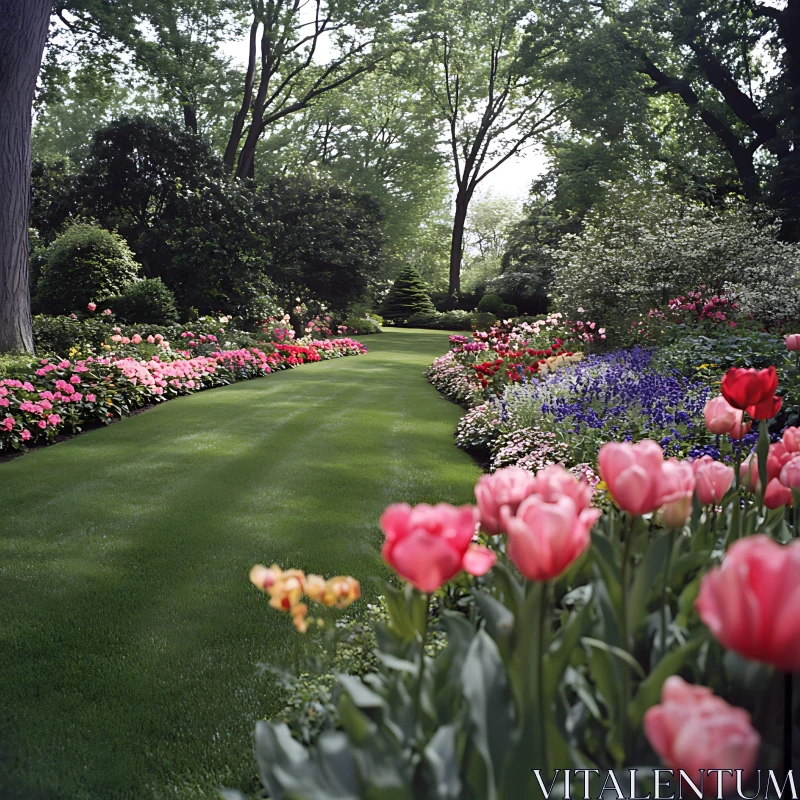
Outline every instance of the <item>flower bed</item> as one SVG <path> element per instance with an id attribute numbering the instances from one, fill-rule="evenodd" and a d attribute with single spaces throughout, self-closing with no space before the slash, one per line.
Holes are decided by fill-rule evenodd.
<path id="1" fill-rule="evenodd" d="M 76 433 L 89 424 L 105 424 L 150 404 L 241 380 L 265 376 L 275 371 L 317 361 L 365 353 L 367 348 L 352 339 L 332 339 L 303 345 L 276 345 L 265 350 L 253 347 L 230 350 L 214 350 L 208 355 L 194 355 L 188 351 L 173 351 L 153 337 L 150 343 L 137 334 L 119 343 L 124 352 L 75 360 L 46 358 L 31 362 L 30 367 L 15 377 L 0 378 L 0 452 L 23 449 L 28 446 L 49 443 L 59 435 Z M 161 354 L 136 353 L 140 345 L 146 350 L 158 347 Z"/>

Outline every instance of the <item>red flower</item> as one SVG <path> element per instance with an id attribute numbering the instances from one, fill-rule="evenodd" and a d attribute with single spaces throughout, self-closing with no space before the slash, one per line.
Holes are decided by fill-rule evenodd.
<path id="1" fill-rule="evenodd" d="M 762 370 L 738 368 L 732 368 L 727 371 L 721 382 L 721 392 L 729 404 L 739 409 L 755 408 L 765 401 L 770 400 L 774 395 L 778 385 L 778 379 L 775 367 L 771 366 Z M 765 410 L 758 407 L 758 411 Z"/>
<path id="2" fill-rule="evenodd" d="M 771 419 L 777 415 L 781 408 L 783 400 L 777 396 L 771 396 L 755 405 L 748 405 L 747 410 L 748 414 L 755 419 L 761 419 L 766 420 Z"/>

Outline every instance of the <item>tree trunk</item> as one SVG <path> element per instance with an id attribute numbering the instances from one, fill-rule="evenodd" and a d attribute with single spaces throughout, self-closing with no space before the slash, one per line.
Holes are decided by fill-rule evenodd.
<path id="1" fill-rule="evenodd" d="M 196 135 L 198 134 L 198 120 L 195 107 L 191 102 L 186 102 L 183 106 L 184 123 L 186 128 Z"/>
<path id="2" fill-rule="evenodd" d="M 236 157 L 243 133 L 247 117 L 250 112 L 255 76 L 259 22 L 259 18 L 255 15 L 250 29 L 249 46 L 249 55 L 243 95 L 241 106 L 234 118 L 231 132 L 224 156 L 224 164 L 232 173 L 236 165 Z"/>
<path id="3" fill-rule="evenodd" d="M 455 308 L 461 292 L 460 278 L 465 227 L 470 197 L 466 191 L 459 189 L 456 201 L 456 207 L 453 224 L 450 255 L 448 302 L 449 307 Z"/>
<path id="4" fill-rule="evenodd" d="M 31 323 L 28 261 L 29 251 L 28 232 L 30 193 L 32 104 L 48 30 L 52 0 L 0 0 L 0 352 L 12 350 L 33 351 L 33 339 Z"/>

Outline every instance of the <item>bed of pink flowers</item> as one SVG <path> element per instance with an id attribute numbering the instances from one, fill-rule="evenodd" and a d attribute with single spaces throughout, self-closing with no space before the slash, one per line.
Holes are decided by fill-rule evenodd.
<path id="1" fill-rule="evenodd" d="M 793 677 L 800 666 L 800 427 L 786 428 L 780 440 L 771 442 L 766 423 L 780 405 L 776 372 L 770 369 L 729 369 L 706 413 L 707 426 L 732 443 L 752 424 L 760 430 L 756 452 L 742 461 L 738 450 L 728 465 L 705 456 L 692 461 L 666 457 L 657 441 L 605 442 L 597 460 L 604 494 L 557 464 L 533 471 L 505 467 L 478 480 L 473 505 L 393 504 L 382 514 L 383 557 L 402 584 L 383 587 L 390 621 L 378 633 L 377 671 L 362 678 L 340 676 L 338 729 L 327 730 L 310 748 L 297 743 L 282 723 L 258 722 L 255 738 L 260 777 L 269 797 L 369 797 L 393 789 L 401 797 L 515 800 L 524 797 L 671 797 L 698 798 L 797 796 L 789 771 L 800 762 L 800 705 Z M 276 602 L 276 572 L 260 571 L 252 580 Z M 446 634 L 447 644 L 435 657 L 426 648 L 433 627 Z"/>
<path id="2" fill-rule="evenodd" d="M 136 334 L 117 343 L 124 352 L 118 356 L 112 353 L 78 359 L 43 359 L 32 363 L 29 372 L 16 378 L 0 379 L 0 453 L 53 441 L 58 435 L 78 433 L 87 424 L 108 423 L 144 406 L 236 381 L 265 376 L 275 371 L 317 361 L 366 353 L 366 348 L 361 343 L 348 338 L 323 340 L 303 345 L 277 344 L 266 350 L 253 347 L 228 350 L 212 350 L 209 355 L 193 355 L 192 350 L 172 350 L 162 336 L 143 337 Z M 149 345 L 152 352 L 131 355 L 141 343 Z M 188 341 L 200 343 L 200 338 L 190 335 Z M 203 345 L 212 344 L 208 337 L 203 337 Z"/>

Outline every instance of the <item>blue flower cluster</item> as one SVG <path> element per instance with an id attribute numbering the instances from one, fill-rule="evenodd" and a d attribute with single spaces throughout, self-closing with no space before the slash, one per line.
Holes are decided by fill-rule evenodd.
<path id="1" fill-rule="evenodd" d="M 661 444 L 667 455 L 701 455 L 713 448 L 714 439 L 704 427 L 703 409 L 710 395 L 709 386 L 688 380 L 677 371 L 665 375 L 652 368 L 653 351 L 642 347 L 635 348 L 590 356 L 574 366 L 541 379 L 534 377 L 522 385 L 510 387 L 502 400 L 504 419 L 520 415 L 522 408 L 527 406 L 527 418 L 535 408 L 539 428 L 557 430 L 567 442 L 579 450 L 575 455 L 585 458 L 605 441 L 635 441 L 650 437 Z"/>

